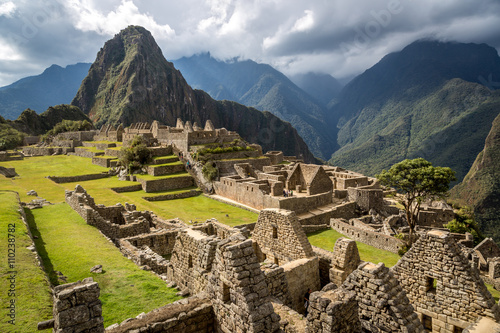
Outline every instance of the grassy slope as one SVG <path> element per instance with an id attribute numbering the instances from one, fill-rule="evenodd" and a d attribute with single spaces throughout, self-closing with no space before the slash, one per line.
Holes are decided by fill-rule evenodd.
<path id="1" fill-rule="evenodd" d="M 50 319 L 52 316 L 52 298 L 49 283 L 42 269 L 39 267 L 35 255 L 26 248 L 32 244 L 26 228 L 20 217 L 18 201 L 16 193 L 10 192 L 0 191 L 0 254 L 1 258 L 0 263 L 0 269 L 2 273 L 2 277 L 0 280 L 0 300 L 2 304 L 0 327 L 0 332 L 25 332 L 30 333 L 36 331 L 36 326 L 38 322 Z M 7 279 L 11 270 L 17 271 L 15 283 L 16 283 L 15 290 L 16 312 L 15 325 L 10 324 L 6 321 L 12 319 L 7 317 L 8 312 L 6 307 L 11 299 L 8 294 L 10 283 Z M 8 245 L 8 233 L 15 235 L 15 267 L 9 268 L 7 260 Z M 9 232 L 8 227 L 10 223 L 15 223 L 15 232 Z"/>
<path id="2" fill-rule="evenodd" d="M 383 250 L 378 249 L 360 242 L 356 242 L 360 254 L 361 260 L 376 263 L 383 262 L 387 267 L 391 267 L 395 265 L 399 259 L 399 255 Z M 311 233 L 307 235 L 309 240 L 312 245 L 329 251 L 333 251 L 334 245 L 338 238 L 342 237 L 349 238 L 333 230 L 328 230 Z"/>
<path id="3" fill-rule="evenodd" d="M 152 273 L 141 269 L 131 261 L 123 256 L 117 247 L 103 237 L 101 233 L 95 228 L 86 224 L 82 218 L 65 203 L 61 203 L 28 212 L 28 220 L 34 236 L 38 236 L 35 242 L 48 273 L 50 279 L 53 284 L 59 284 L 55 271 L 61 271 L 67 278 L 67 282 L 74 282 L 90 276 L 98 283 L 101 289 L 100 299 L 103 304 L 103 314 L 105 327 L 112 324 L 151 310 L 179 299 L 175 289 L 170 288 Z M 90 268 L 99 264 L 103 265 L 104 274 L 89 273 Z"/>

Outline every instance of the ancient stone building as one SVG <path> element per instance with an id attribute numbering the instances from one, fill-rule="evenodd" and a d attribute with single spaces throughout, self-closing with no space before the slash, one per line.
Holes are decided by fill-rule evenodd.
<path id="1" fill-rule="evenodd" d="M 354 292 L 358 303 L 358 314 L 363 328 L 369 332 L 375 333 L 382 332 L 413 332 L 418 333 L 424 331 L 421 323 L 411 304 L 399 282 L 391 271 L 382 262 L 377 265 L 367 262 L 360 265 L 357 270 L 350 274 L 341 287 L 346 290 Z"/>
<path id="2" fill-rule="evenodd" d="M 268 297 L 269 293 L 266 282 L 257 257 L 254 252 L 251 240 L 234 239 L 230 238 L 219 243 L 216 250 L 213 271 L 209 278 L 208 290 L 213 306 L 217 324 L 220 331 L 229 333 L 238 332 L 277 332 L 280 328 L 280 317 L 276 314 Z"/>
<path id="3" fill-rule="evenodd" d="M 471 266 L 454 239 L 449 232 L 434 230 L 421 234 L 418 240 L 393 268 L 394 273 L 400 282 L 419 316 L 425 328 L 432 332 L 453 333 L 465 328 L 480 317 L 488 317 L 494 320 L 500 319 L 500 309 L 480 278 L 478 270 Z"/>
<path id="4" fill-rule="evenodd" d="M 328 176 L 322 166 L 309 164 L 298 163 L 289 173 L 286 182 L 287 189 L 299 192 L 305 191 L 309 195 L 324 193 L 332 190 L 332 184 Z"/>
<path id="5" fill-rule="evenodd" d="M 319 258 L 315 256 L 311 246 L 294 212 L 277 209 L 265 209 L 260 212 L 259 217 L 252 234 L 252 239 L 255 243 L 255 249 L 260 261 L 272 263 L 279 265 L 283 268 L 287 286 L 289 298 L 281 299 L 284 304 L 290 299 L 290 306 L 295 310 L 300 313 L 304 312 L 303 301 L 303 297 L 309 288 L 313 290 L 319 290 L 320 286 L 319 269 Z M 281 283 L 281 276 L 278 276 L 277 283 Z"/>

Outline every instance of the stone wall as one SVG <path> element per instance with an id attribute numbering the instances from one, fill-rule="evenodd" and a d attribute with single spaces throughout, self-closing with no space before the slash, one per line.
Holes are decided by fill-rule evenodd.
<path id="1" fill-rule="evenodd" d="M 75 148 L 67 147 L 42 147 L 27 146 L 23 147 L 23 154 L 26 156 L 42 156 L 59 155 L 66 154 L 69 152 L 73 152 Z"/>
<path id="2" fill-rule="evenodd" d="M 91 278 L 86 278 L 81 281 L 57 286 L 54 289 L 54 304 L 53 308 L 54 328 L 54 333 L 79 332 L 104 332 L 104 329 L 101 303 L 99 299 L 100 289 L 97 283 Z"/>
<path id="3" fill-rule="evenodd" d="M 136 318 L 128 319 L 120 324 L 116 324 L 111 326 L 106 329 L 105 333 L 133 333 L 137 332 L 146 333 L 209 333 L 216 332 L 213 309 L 210 299 L 194 296 L 189 298 L 183 299 L 153 310 L 145 314 L 142 314 Z"/>
<path id="4" fill-rule="evenodd" d="M 253 248 L 252 240 L 246 240 L 230 238 L 220 242 L 215 255 L 214 268 L 208 282 L 208 294 L 212 300 L 218 331 L 226 333 L 239 332 L 278 332 L 280 328 L 280 317 L 276 314 L 270 301 L 265 276 L 261 269 Z"/>
<path id="5" fill-rule="evenodd" d="M 137 179 L 141 184 L 143 190 L 147 193 L 178 189 L 183 188 L 194 186 L 194 179 L 190 176 L 180 176 L 176 177 L 164 178 L 152 180 L 147 180 L 139 178 Z"/>
<path id="6" fill-rule="evenodd" d="M 359 216 L 357 210 L 358 212 L 357 204 L 354 202 L 348 202 L 339 205 L 333 208 L 331 212 L 331 218 L 336 219 L 342 218 L 347 219 L 349 219 L 354 218 Z"/>
<path id="7" fill-rule="evenodd" d="M 91 158 L 95 156 L 103 156 L 105 152 L 101 151 L 93 151 L 86 149 L 84 148 L 86 147 L 77 147 L 75 148 L 74 149 L 75 155 L 78 156 L 87 158 Z M 85 142 L 84 142 L 83 144 L 89 144 Z"/>
<path id="8" fill-rule="evenodd" d="M 92 164 L 107 168 L 114 167 L 116 166 L 117 162 L 117 158 L 113 157 L 99 156 L 96 156 L 92 157 Z"/>
<path id="9" fill-rule="evenodd" d="M 110 175 L 106 172 L 102 173 L 90 174 L 85 175 L 73 176 L 60 177 L 52 176 L 48 176 L 47 178 L 58 184 L 60 183 L 81 182 L 91 180 L 106 178 L 110 177 Z"/>
<path id="10" fill-rule="evenodd" d="M 185 168 L 183 164 L 174 164 L 172 165 L 148 166 L 147 169 L 147 173 L 150 175 L 155 176 L 159 176 L 176 173 L 185 171 Z"/>
<path id="11" fill-rule="evenodd" d="M 172 194 L 161 195 L 153 196 L 149 196 L 141 197 L 144 199 L 148 201 L 162 201 L 180 199 L 192 197 L 197 196 L 201 194 L 201 190 L 190 190 L 190 191 Z"/>
<path id="12" fill-rule="evenodd" d="M 168 273 L 168 279 L 176 283 L 179 289 L 186 290 L 193 294 L 207 290 L 208 275 L 212 270 L 212 266 L 215 255 L 215 249 L 219 241 L 215 236 L 209 236 L 199 231 L 190 229 L 184 229 L 178 233 L 178 236 L 173 248 L 172 255 L 170 260 L 171 268 Z"/>
<path id="13" fill-rule="evenodd" d="M 312 257 L 314 255 L 310 244 L 294 212 L 277 209 L 265 209 L 260 212 L 258 220 L 252 234 L 252 238 L 258 245 L 265 257 L 277 264 L 288 262 L 297 259 Z"/>
<path id="14" fill-rule="evenodd" d="M 282 265 L 287 280 L 289 293 L 291 298 L 291 308 L 300 313 L 304 313 L 305 310 L 304 305 L 304 296 L 309 288 L 315 291 L 320 290 L 321 287 L 319 275 L 319 258 L 316 257 L 300 259 Z"/>
<path id="15" fill-rule="evenodd" d="M 360 258 L 357 246 L 355 241 L 342 237 L 340 237 L 335 244 L 333 253 L 334 257 L 332 261 L 332 267 L 330 270 L 330 280 L 338 286 L 340 286 L 354 270 L 356 270 L 361 261 Z"/>
<path id="16" fill-rule="evenodd" d="M 355 293 L 346 291 L 342 289 L 336 289 L 334 290 L 315 292 L 310 295 L 310 300 L 309 313 L 307 320 L 306 333 L 348 333 L 361 332 L 361 324 L 358 315 L 358 304 Z"/>
<path id="17" fill-rule="evenodd" d="M 283 268 L 275 264 L 265 264 L 260 267 L 264 273 L 268 290 L 269 290 L 269 296 L 275 299 L 288 306 L 291 305 L 291 298 L 288 289 L 288 284 L 285 272 Z"/>
<path id="18" fill-rule="evenodd" d="M 219 176 L 221 177 L 235 174 L 234 165 L 242 163 L 247 163 L 253 166 L 254 169 L 262 170 L 264 166 L 268 166 L 272 164 L 269 158 L 265 157 L 266 158 L 252 158 L 246 159 L 224 160 L 214 161 L 219 172 Z"/>
<path id="19" fill-rule="evenodd" d="M 367 262 L 360 265 L 359 268 L 349 275 L 341 288 L 355 293 L 358 304 L 358 314 L 363 328 L 370 332 L 424 332 L 422 325 L 409 300 L 405 292 L 392 272 L 382 263 L 377 265 Z"/>
<path id="20" fill-rule="evenodd" d="M 348 193 L 348 197 L 349 201 L 356 202 L 359 207 L 364 211 L 368 212 L 369 210 L 374 209 L 378 211 L 382 208 L 384 204 L 383 199 L 383 191 L 380 189 L 368 189 L 351 187 L 347 189 Z"/>
<path id="21" fill-rule="evenodd" d="M 85 220 L 87 224 L 91 225 L 99 229 L 102 233 L 115 242 L 119 239 L 134 236 L 141 234 L 150 232 L 150 216 L 144 213 L 138 212 L 127 212 L 123 206 L 119 205 L 107 207 L 99 205 L 95 205 L 93 198 L 87 194 L 85 190 L 80 185 L 76 185 L 75 191 L 66 191 L 65 196 L 66 203 L 73 209 Z M 132 221 L 128 220 L 127 215 L 131 218 L 138 217 Z"/>
<path id="22" fill-rule="evenodd" d="M 333 253 L 329 251 L 313 246 L 313 250 L 315 255 L 319 258 L 319 272 L 321 287 L 323 287 L 332 282 L 330 279 L 330 270 L 332 266 L 332 262 L 334 261 L 335 257 Z"/>
<path id="23" fill-rule="evenodd" d="M 398 253 L 398 251 L 403 244 L 401 240 L 377 232 L 373 232 L 361 229 L 357 227 L 352 226 L 346 223 L 339 219 L 331 219 L 331 228 L 336 231 L 350 238 L 375 247 L 379 249 L 386 250 L 394 253 Z"/>
<path id="24" fill-rule="evenodd" d="M 147 246 L 160 256 L 165 255 L 172 253 L 177 235 L 179 230 L 175 229 L 168 230 L 160 229 L 158 231 L 125 238 L 121 240 L 127 241 L 134 246 L 138 248 L 145 246 Z"/>
<path id="25" fill-rule="evenodd" d="M 453 333 L 455 329 L 463 329 L 480 317 L 488 317 L 496 320 L 500 319 L 500 309 L 480 278 L 478 270 L 471 266 L 454 239 L 448 232 L 434 230 L 426 233 L 422 233 L 419 238 L 393 268 L 394 273 L 405 290 L 411 302 L 421 317 L 425 327 L 433 332 Z"/>
<path id="26" fill-rule="evenodd" d="M 167 274 L 170 266 L 168 261 L 145 245 L 139 248 L 131 244 L 131 242 L 127 240 L 122 239 L 118 241 L 118 245 L 122 254 L 139 266 L 143 266 L 160 275 Z"/>
<path id="27" fill-rule="evenodd" d="M 115 187 L 110 189 L 114 191 L 114 192 L 119 193 L 130 192 L 142 190 L 142 186 L 141 184 L 137 184 L 135 185 L 126 186 L 120 187 Z"/>
<path id="28" fill-rule="evenodd" d="M 324 206 L 332 203 L 332 195 L 331 191 L 326 193 L 322 193 L 305 197 L 296 197 L 296 196 L 284 198 L 279 201 L 279 208 L 293 211 L 298 214 L 308 211 L 317 207 Z"/>

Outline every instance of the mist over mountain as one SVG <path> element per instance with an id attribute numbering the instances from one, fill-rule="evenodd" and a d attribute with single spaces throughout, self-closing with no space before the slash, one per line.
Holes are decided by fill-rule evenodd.
<path id="1" fill-rule="evenodd" d="M 99 52 L 87 75 L 83 81 L 72 103 L 90 117 L 97 126 L 104 124 L 121 124 L 127 126 L 135 122 L 149 122 L 156 120 L 166 125 L 175 126 L 177 118 L 203 124 L 210 118 L 215 126 L 237 131 L 246 140 L 261 144 L 264 150 L 282 150 L 285 154 L 300 156 L 310 163 L 316 160 L 302 139 L 291 125 L 268 112 L 262 112 L 231 101 L 216 101 L 203 91 L 192 89 L 174 65 L 166 60 L 150 32 L 140 26 L 130 26 L 106 42 Z"/>
<path id="2" fill-rule="evenodd" d="M 16 119 L 23 111 L 28 108 L 41 112 L 51 106 L 70 103 L 77 91 L 83 79 L 87 74 L 90 67 L 90 63 L 79 63 L 74 65 L 70 65 L 63 67 L 57 65 L 53 65 L 46 69 L 39 75 L 27 77 L 17 81 L 7 86 L 0 87 L 0 115 L 7 119 Z"/>
<path id="3" fill-rule="evenodd" d="M 297 74 L 289 78 L 300 88 L 306 92 L 323 106 L 326 107 L 338 96 L 343 87 L 343 85 L 335 78 L 329 74 L 308 72 L 309 73 Z"/>
<path id="4" fill-rule="evenodd" d="M 218 100 L 233 100 L 248 106 L 254 107 L 260 110 L 270 112 L 293 125 L 315 155 L 324 159 L 328 159 L 337 147 L 335 136 L 325 123 L 326 107 L 319 101 L 315 100 L 313 95 L 307 93 L 296 85 L 282 73 L 265 64 L 259 64 L 251 60 L 241 61 L 236 60 L 227 62 L 219 61 L 211 57 L 209 53 L 179 59 L 174 61 L 175 66 L 180 70 L 187 82 L 195 88 L 202 89 Z M 329 99 L 323 96 L 329 92 L 318 90 L 323 99 Z M 316 90 L 314 86 L 310 90 Z"/>
<path id="5" fill-rule="evenodd" d="M 378 63 L 351 81 L 340 93 L 335 104 L 331 107 L 328 121 L 332 128 L 338 128 L 337 140 L 341 148 L 334 153 L 330 163 L 372 175 L 406 158 L 423 157 L 437 165 L 448 166 L 455 170 L 459 181 L 463 178 L 481 150 L 494 118 L 499 114 L 499 97 L 491 90 L 500 86 L 500 59 L 495 49 L 485 44 L 471 44 L 431 41 L 416 41 L 398 52 L 387 55 Z"/>

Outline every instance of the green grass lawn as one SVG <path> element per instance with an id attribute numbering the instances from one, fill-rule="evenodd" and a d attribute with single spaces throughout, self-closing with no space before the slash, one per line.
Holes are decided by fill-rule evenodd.
<path id="1" fill-rule="evenodd" d="M 35 241 L 51 282 L 56 285 L 64 282 L 59 282 L 55 271 L 59 271 L 67 277 L 67 282 L 74 282 L 87 277 L 93 277 L 94 281 L 98 282 L 101 289 L 100 299 L 103 305 L 103 314 L 105 327 L 113 324 L 172 302 L 180 298 L 174 294 L 178 291 L 167 287 L 165 283 L 152 273 L 141 269 L 131 261 L 123 256 L 117 247 L 110 242 L 95 228 L 86 224 L 82 218 L 65 203 L 61 203 L 37 209 L 28 212 L 29 224 L 34 236 L 39 236 Z M 103 265 L 104 274 L 89 273 L 90 268 L 98 264 Z"/>
<path id="2" fill-rule="evenodd" d="M 73 190 L 77 184 L 82 185 L 98 204 L 111 205 L 118 203 L 135 203 L 138 210 L 150 210 L 164 219 L 179 218 L 186 222 L 191 221 L 204 221 L 210 218 L 216 218 L 221 222 L 232 226 L 249 223 L 256 222 L 258 214 L 217 201 L 203 196 L 199 196 L 185 199 L 151 202 L 145 201 L 142 197 L 152 195 L 141 191 L 116 193 L 110 188 L 130 186 L 138 183 L 119 180 L 115 177 L 72 183 L 57 184 L 44 177 L 49 175 L 60 176 L 66 176 L 96 173 L 108 170 L 109 169 L 91 164 L 91 159 L 76 156 L 56 155 L 58 156 L 34 157 L 26 158 L 22 161 L 0 162 L 0 166 L 9 167 L 14 167 L 20 176 L 13 179 L 0 176 L 0 189 L 12 190 L 19 192 L 22 201 L 28 202 L 35 198 L 25 195 L 28 191 L 33 190 L 37 191 L 38 195 L 53 203 L 63 203 L 65 190 Z M 165 193 L 175 193 L 167 191 L 154 193 L 154 195 Z M 172 176 L 187 175 L 189 173 L 181 173 Z M 178 190 L 180 191 L 191 189 L 191 188 Z"/>
<path id="3" fill-rule="evenodd" d="M 34 253 L 26 248 L 31 245 L 31 240 L 27 232 L 26 226 L 21 220 L 17 198 L 17 193 L 0 191 L 0 261 L 1 273 L 0 286 L 1 290 L 0 299 L 2 303 L 0 321 L 0 332 L 36 332 L 37 323 L 52 318 L 52 299 L 50 286 L 43 270 L 39 267 Z M 9 323 L 8 311 L 7 307 L 12 298 L 15 302 L 15 320 L 14 325 Z M 8 261 L 8 243 L 16 246 L 9 249 L 15 248 L 15 261 L 11 267 Z M 9 296 L 10 282 L 8 278 L 11 271 L 15 271 L 15 287 L 13 290 L 16 296 Z M 9 238 L 16 241 L 9 242 Z M 14 230 L 12 224 L 16 225 Z"/>
<path id="4" fill-rule="evenodd" d="M 399 259 L 399 255 L 388 251 L 378 249 L 360 242 L 356 242 L 361 260 L 371 262 L 377 264 L 382 261 L 387 267 L 391 267 L 395 265 Z M 307 237 L 312 245 L 332 252 L 336 241 L 340 237 L 350 238 L 341 234 L 334 230 L 330 229 L 331 230 L 320 231 L 308 234 Z"/>

